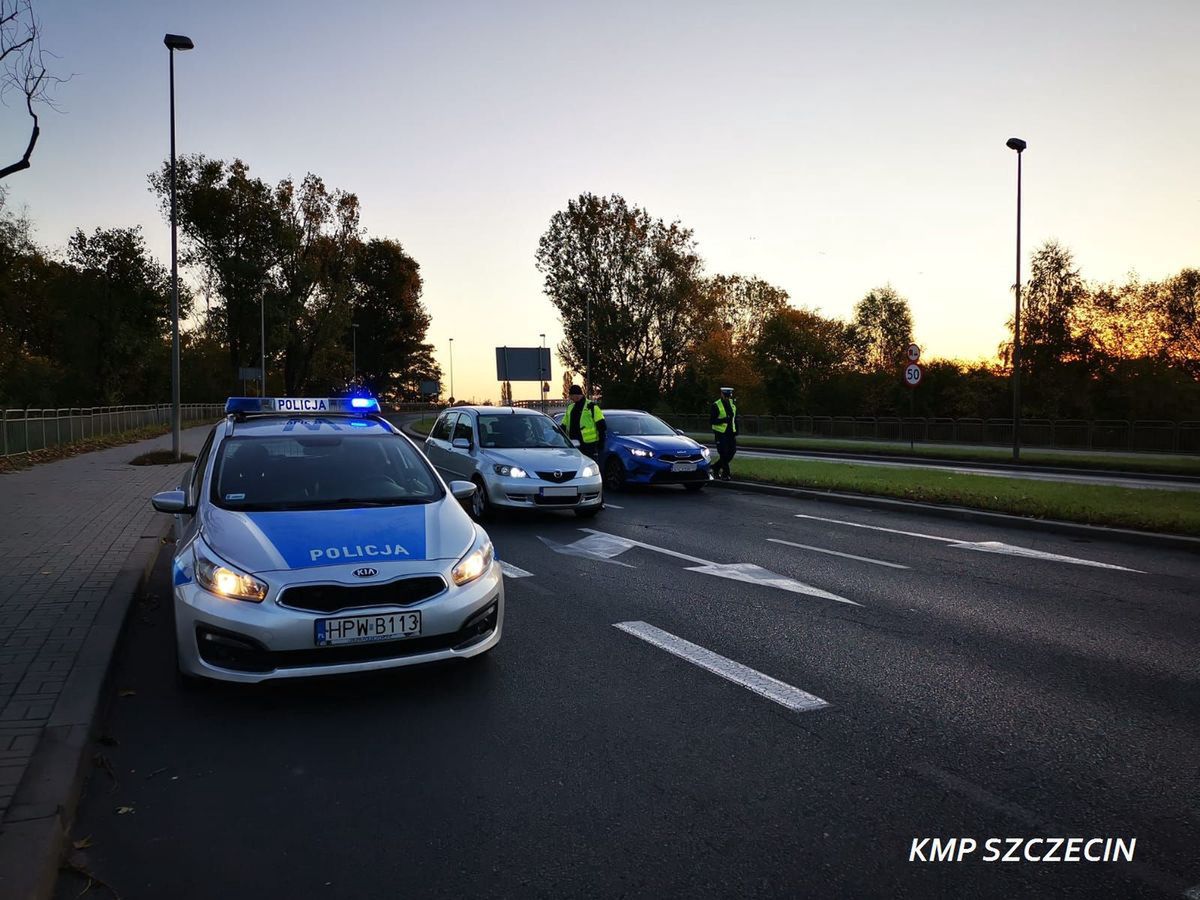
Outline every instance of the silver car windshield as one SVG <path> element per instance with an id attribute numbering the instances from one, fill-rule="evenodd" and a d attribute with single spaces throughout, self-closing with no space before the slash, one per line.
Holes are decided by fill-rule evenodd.
<path id="1" fill-rule="evenodd" d="M 665 423 L 653 416 L 647 415 L 609 414 L 604 419 L 608 424 L 608 430 L 616 434 L 631 436 L 672 436 L 677 433 Z"/>
<path id="2" fill-rule="evenodd" d="M 528 448 L 570 448 L 570 443 L 546 416 L 537 415 L 501 414 L 497 415 L 478 415 L 480 441 L 482 448 L 505 449 Z"/>
<path id="3" fill-rule="evenodd" d="M 214 472 L 212 499 L 219 507 L 237 510 L 282 510 L 344 508 L 429 503 L 445 495 L 430 467 L 408 443 L 396 435 L 348 436 L 287 436 L 237 437 L 224 441 Z"/>

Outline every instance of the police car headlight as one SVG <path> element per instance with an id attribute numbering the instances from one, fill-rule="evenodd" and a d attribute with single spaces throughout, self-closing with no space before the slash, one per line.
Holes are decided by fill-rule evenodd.
<path id="1" fill-rule="evenodd" d="M 598 468 L 593 464 L 588 464 L 583 467 L 580 472 L 580 477 L 586 478 L 594 476 L 598 474 Z"/>
<path id="2" fill-rule="evenodd" d="M 492 543 L 483 534 L 479 533 L 473 546 L 468 552 L 454 567 L 450 573 L 455 586 L 463 586 L 479 578 L 492 564 L 494 552 Z"/>
<path id="3" fill-rule="evenodd" d="M 496 464 L 492 467 L 497 475 L 516 478 L 523 478 L 528 477 L 527 472 L 518 466 L 513 466 Z"/>
<path id="4" fill-rule="evenodd" d="M 636 447 L 630 449 L 629 453 L 633 456 L 643 458 L 649 458 L 653 457 L 653 453 L 651 451 Z"/>
<path id="5" fill-rule="evenodd" d="M 267 592 L 267 585 L 249 575 L 213 558 L 197 544 L 194 548 L 196 580 L 201 586 L 212 593 L 225 598 L 255 602 L 263 602 Z"/>

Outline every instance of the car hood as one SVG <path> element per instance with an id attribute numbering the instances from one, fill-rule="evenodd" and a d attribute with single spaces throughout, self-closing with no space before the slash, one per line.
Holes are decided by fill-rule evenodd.
<path id="1" fill-rule="evenodd" d="M 586 464 L 583 455 L 575 448 L 532 448 L 490 449 L 485 448 L 481 454 L 490 463 L 505 465 L 517 465 L 528 472 L 547 471 L 578 471 Z"/>
<path id="2" fill-rule="evenodd" d="M 638 447 L 653 451 L 656 455 L 671 452 L 686 452 L 693 453 L 699 449 L 700 445 L 692 439 L 678 435 L 647 436 L 643 435 L 613 435 L 614 439 L 629 447 Z"/>
<path id="3" fill-rule="evenodd" d="M 200 523 L 201 536 L 218 556 L 251 573 L 354 564 L 409 564 L 402 567 L 429 569 L 428 560 L 459 560 L 475 539 L 475 526 L 455 500 L 449 496 L 440 501 L 420 505 L 308 511 L 246 512 L 207 507 Z"/>

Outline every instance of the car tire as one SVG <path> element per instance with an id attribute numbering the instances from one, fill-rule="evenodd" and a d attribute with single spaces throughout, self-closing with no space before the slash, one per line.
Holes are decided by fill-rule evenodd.
<path id="1" fill-rule="evenodd" d="M 481 478 L 477 476 L 472 480 L 476 487 L 476 491 L 471 498 L 471 516 L 477 521 L 482 521 L 492 516 L 493 512 L 493 507 L 487 495 L 486 488 Z"/>
<path id="2" fill-rule="evenodd" d="M 620 459 L 613 455 L 608 460 L 604 469 L 604 489 L 619 492 L 625 489 L 627 476 L 626 470 Z"/>
<path id="3" fill-rule="evenodd" d="M 688 492 L 699 492 L 706 486 L 706 482 L 688 482 L 683 485 Z"/>
<path id="4" fill-rule="evenodd" d="M 601 504 L 590 508 L 578 508 L 574 510 L 575 515 L 580 518 L 588 519 L 593 518 L 604 508 Z"/>

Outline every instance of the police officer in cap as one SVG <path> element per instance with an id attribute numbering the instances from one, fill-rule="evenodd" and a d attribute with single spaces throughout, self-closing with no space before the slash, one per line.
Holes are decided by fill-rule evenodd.
<path id="1" fill-rule="evenodd" d="M 576 442 L 581 452 L 597 462 L 605 440 L 607 426 L 604 420 L 603 412 L 595 401 L 584 402 L 582 388 L 575 383 L 569 389 L 570 404 L 567 408 L 563 421 L 563 426 L 569 438 Z"/>
<path id="2" fill-rule="evenodd" d="M 710 422 L 717 446 L 719 457 L 713 468 L 714 479 L 731 480 L 730 464 L 736 453 L 738 428 L 736 403 L 733 398 L 733 387 L 721 387 L 721 396 L 712 405 L 710 413 Z"/>

